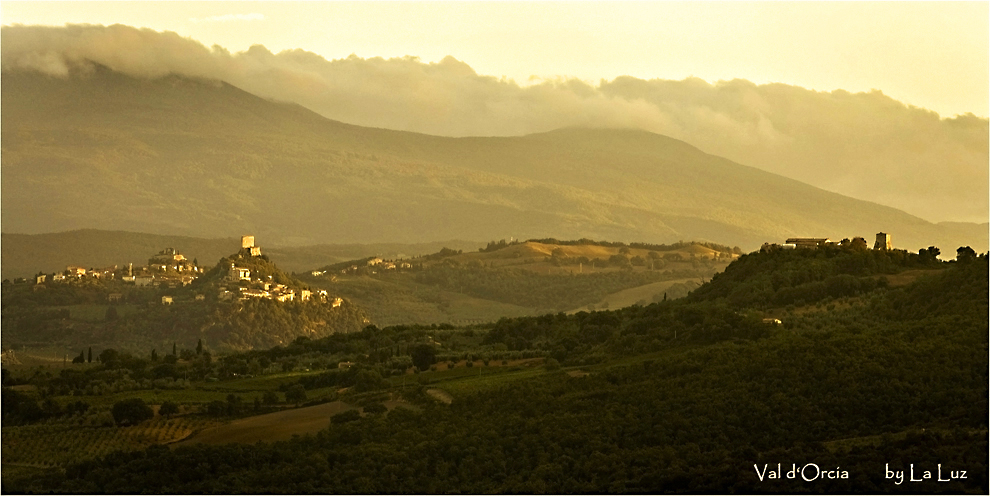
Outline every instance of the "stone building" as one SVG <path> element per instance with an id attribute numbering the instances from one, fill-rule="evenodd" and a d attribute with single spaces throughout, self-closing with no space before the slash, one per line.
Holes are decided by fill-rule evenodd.
<path id="1" fill-rule="evenodd" d="M 892 250 L 891 238 L 890 234 L 882 232 L 876 233 L 876 242 L 875 240 L 874 250 Z"/>

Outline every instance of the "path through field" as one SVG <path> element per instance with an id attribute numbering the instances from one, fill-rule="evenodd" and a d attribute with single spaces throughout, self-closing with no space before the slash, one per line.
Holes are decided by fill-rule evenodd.
<path id="1" fill-rule="evenodd" d="M 201 443 L 211 444 L 242 443 L 252 444 L 259 441 L 269 442 L 290 439 L 295 434 L 301 435 L 315 433 L 330 426 L 330 417 L 338 413 L 357 408 L 340 401 L 335 401 L 309 407 L 293 409 L 241 419 L 216 427 L 204 429 L 185 440 L 171 445 L 176 446 Z"/>

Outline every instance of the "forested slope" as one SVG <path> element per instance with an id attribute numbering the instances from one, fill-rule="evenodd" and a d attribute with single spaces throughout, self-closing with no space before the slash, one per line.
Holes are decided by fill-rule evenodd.
<path id="1" fill-rule="evenodd" d="M 243 493 L 248 492 L 336 493 L 527 493 L 670 492 L 987 493 L 987 423 L 988 257 L 965 254 L 952 264 L 938 263 L 929 274 L 904 287 L 860 287 L 805 303 L 850 302 L 838 308 L 792 312 L 782 326 L 763 323 L 755 311 L 730 302 L 734 289 L 762 276 L 749 265 L 773 264 L 819 275 L 782 283 L 776 292 L 863 270 L 854 260 L 872 260 L 877 266 L 856 278 L 883 272 L 885 256 L 901 269 L 927 263 L 923 258 L 872 251 L 751 253 L 687 299 L 616 311 L 510 319 L 499 322 L 483 339 L 510 349 L 542 350 L 565 364 L 585 364 L 581 373 L 554 370 L 534 378 L 458 394 L 450 405 L 421 400 L 421 411 L 402 409 L 335 425 L 315 436 L 268 445 L 161 448 L 113 456 L 69 467 L 65 472 L 3 488 L 85 492 Z M 897 484 L 885 470 L 908 470 L 913 463 L 916 475 L 941 468 L 945 483 L 932 479 Z M 786 469 L 815 465 L 805 473 L 814 480 L 759 478 L 759 472 L 781 464 Z M 410 332 L 404 327 L 331 338 L 377 340 Z"/>

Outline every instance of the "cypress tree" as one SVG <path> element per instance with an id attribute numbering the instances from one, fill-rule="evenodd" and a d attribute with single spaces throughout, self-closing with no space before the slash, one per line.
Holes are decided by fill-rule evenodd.
<path id="1" fill-rule="evenodd" d="M 88 355 L 87 359 L 88 363 L 92 363 L 92 357 L 93 359 L 92 353 L 92 349 L 90 346 L 88 350 Z"/>

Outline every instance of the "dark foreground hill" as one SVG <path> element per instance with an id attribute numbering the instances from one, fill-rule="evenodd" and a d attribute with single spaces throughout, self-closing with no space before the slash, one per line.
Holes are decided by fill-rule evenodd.
<path id="1" fill-rule="evenodd" d="M 297 494 L 590 493 L 865 493 L 986 494 L 988 486 L 987 402 L 988 258 L 962 249 L 956 262 L 945 263 L 925 254 L 835 248 L 818 250 L 769 251 L 745 255 L 688 298 L 613 311 L 507 319 L 490 326 L 467 328 L 400 326 L 295 342 L 289 346 L 231 356 L 212 364 L 196 359 L 163 372 L 178 378 L 223 377 L 198 391 L 258 391 L 263 380 L 231 378 L 231 370 L 323 363 L 326 370 L 273 377 L 269 387 L 364 407 L 333 416 L 321 432 L 287 441 L 250 444 L 196 444 L 117 453 L 4 479 L 3 492 L 109 493 L 293 493 Z M 5 390 L 5 433 L 51 432 L 80 440 L 74 418 L 58 420 L 24 393 Z M 71 394 L 88 380 L 128 371 L 101 366 L 48 379 L 28 369 L 16 379 L 76 401 L 98 398 Z M 521 355 L 546 357 L 543 368 L 489 367 L 489 362 Z M 236 393 L 203 407 L 215 422 L 233 415 L 222 410 L 239 404 Z M 139 380 L 151 372 L 141 363 L 128 372 Z M 399 396 L 413 405 L 386 407 L 383 403 Z M 10 427 L 31 417 L 48 423 Z M 762 319 L 769 312 L 779 312 L 782 324 Z M 452 367 L 465 354 L 475 365 Z M 410 363 L 422 369 L 417 375 L 404 373 Z"/>
<path id="2" fill-rule="evenodd" d="M 867 237 L 878 231 L 892 233 L 895 246 L 907 248 L 971 245 L 982 252 L 987 246 L 987 225 L 933 224 L 891 208 L 838 195 L 707 154 L 683 142 L 639 130 L 565 129 L 542 134 L 501 138 L 447 138 L 354 126 L 328 120 L 301 107 L 264 100 L 224 83 L 171 76 L 159 79 L 136 79 L 98 67 L 93 71 L 61 79 L 28 72 L 4 72 L 2 90 L 2 220 L 5 232 L 36 233 L 92 228 L 215 238 L 251 233 L 280 246 L 332 243 L 423 242 L 447 239 L 487 239 L 544 237 L 631 240 L 666 243 L 682 240 L 706 240 L 753 249 L 767 241 L 780 241 L 789 236 Z"/>

